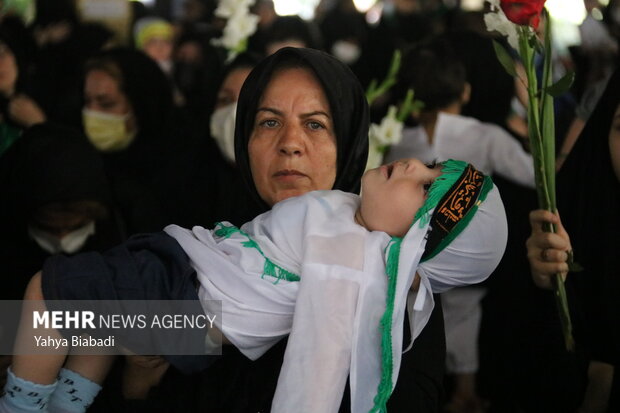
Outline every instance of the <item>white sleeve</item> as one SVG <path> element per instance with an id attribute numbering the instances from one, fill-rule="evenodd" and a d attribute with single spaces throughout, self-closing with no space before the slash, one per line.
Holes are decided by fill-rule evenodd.
<path id="1" fill-rule="evenodd" d="M 524 150 L 522 146 L 510 135 L 497 125 L 484 124 L 489 130 L 484 134 L 490 148 L 489 159 L 493 172 L 516 183 L 532 188 L 535 187 L 534 169 L 532 156 Z"/>

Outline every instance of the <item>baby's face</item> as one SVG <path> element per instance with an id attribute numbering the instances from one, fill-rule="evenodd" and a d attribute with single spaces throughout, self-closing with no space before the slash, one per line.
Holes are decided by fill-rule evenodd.
<path id="1" fill-rule="evenodd" d="M 424 204 L 428 190 L 434 179 L 441 175 L 441 166 L 429 168 L 417 159 L 404 159 L 367 171 L 362 178 L 362 192 L 360 214 L 363 222 L 368 230 L 382 231 L 394 236 L 404 236 L 411 225 L 418 209 Z"/>

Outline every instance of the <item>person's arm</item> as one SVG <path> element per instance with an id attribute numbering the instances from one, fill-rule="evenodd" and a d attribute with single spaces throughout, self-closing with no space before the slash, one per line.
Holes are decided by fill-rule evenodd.
<path id="1" fill-rule="evenodd" d="M 522 145 L 502 128 L 492 125 L 486 134 L 490 148 L 489 154 L 493 172 L 497 173 L 511 181 L 530 188 L 535 188 L 535 179 L 533 161 L 532 155 L 525 151 Z"/>
<path id="2" fill-rule="evenodd" d="M 572 149 L 585 125 L 585 120 L 579 117 L 575 117 L 571 124 L 562 144 L 560 151 L 556 158 L 556 171 L 559 171 L 565 160 Z"/>
<path id="3" fill-rule="evenodd" d="M 572 250 L 569 236 L 562 225 L 559 215 L 557 215 L 545 210 L 535 210 L 530 213 L 530 223 L 532 231 L 526 243 L 528 260 L 530 264 L 531 272 L 533 280 L 538 287 L 546 289 L 552 289 L 552 279 L 558 272 L 564 276 L 568 273 L 569 269 L 567 261 L 568 257 L 568 251 Z M 543 223 L 555 223 L 557 231 L 556 233 L 543 232 Z"/>
<path id="4" fill-rule="evenodd" d="M 583 401 L 577 413 L 606 413 L 610 397 L 614 371 L 614 366 L 600 361 L 591 360 L 588 369 L 588 383 Z"/>

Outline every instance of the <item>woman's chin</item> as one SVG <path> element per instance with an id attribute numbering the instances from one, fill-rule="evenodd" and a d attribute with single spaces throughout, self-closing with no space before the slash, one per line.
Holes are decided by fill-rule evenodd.
<path id="1" fill-rule="evenodd" d="M 313 190 L 312 188 L 302 187 L 300 188 L 288 188 L 277 191 L 273 198 L 274 200 L 274 204 L 281 201 L 294 197 L 302 195 Z"/>

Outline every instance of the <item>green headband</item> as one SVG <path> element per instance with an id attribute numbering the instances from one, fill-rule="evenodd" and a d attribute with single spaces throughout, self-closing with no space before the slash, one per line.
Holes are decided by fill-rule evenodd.
<path id="1" fill-rule="evenodd" d="M 429 233 L 424 253 L 421 260 L 423 262 L 434 257 L 455 239 L 467 226 L 475 214 L 480 204 L 486 197 L 489 191 L 493 186 L 492 180 L 477 170 L 470 164 L 460 161 L 449 160 L 444 163 L 443 174 L 433 185 L 429 191 L 429 196 L 423 208 L 428 206 L 424 220 L 430 219 L 430 224 Z M 429 209 L 434 207 L 434 212 L 430 218 L 428 214 Z M 438 180 L 439 182 L 435 191 L 431 193 Z"/>

